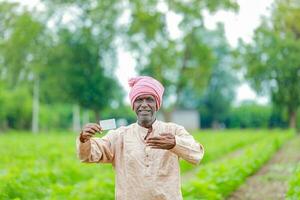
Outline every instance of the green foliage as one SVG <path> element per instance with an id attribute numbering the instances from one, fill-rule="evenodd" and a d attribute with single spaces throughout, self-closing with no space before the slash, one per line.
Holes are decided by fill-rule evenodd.
<path id="1" fill-rule="evenodd" d="M 45 31 L 45 26 L 39 21 L 34 18 L 33 14 L 25 10 L 16 14 L 10 12 L 17 12 L 13 9 L 6 11 L 5 15 L 12 17 L 7 20 L 5 16 L 3 22 L 4 28 L 0 34 L 5 36 L 3 40 L 1 40 L 0 47 L 0 51 L 1 63 L 0 68 L 5 69 L 6 73 L 5 78 L 6 82 L 11 86 L 15 86 L 22 82 L 28 82 L 28 76 L 34 74 L 38 74 L 41 69 L 44 65 L 46 56 L 43 50 L 47 44 L 47 35 Z"/>
<path id="2" fill-rule="evenodd" d="M 287 187 L 287 191 L 285 196 L 287 200 L 296 200 L 300 198 L 300 162 L 298 158 L 299 157 L 300 145 L 299 146 L 300 138 L 298 134 L 297 137 L 290 143 L 290 147 L 294 147 L 289 149 L 293 150 L 289 152 L 289 156 L 293 157 L 294 155 L 295 159 L 290 162 L 284 162 L 283 168 L 284 166 L 286 172 L 287 170 L 290 174 L 289 183 L 288 181 Z"/>
<path id="3" fill-rule="evenodd" d="M 300 163 L 299 163 L 292 177 L 292 178 L 289 183 L 289 188 L 286 195 L 286 199 L 289 200 L 296 200 L 300 198 L 300 184 L 299 186 L 300 180 Z"/>
<path id="4" fill-rule="evenodd" d="M 31 117 L 32 103 L 31 96 L 27 88 L 25 87 L 20 87 L 13 90 L 6 91 L 8 90 L 4 89 L 1 89 L 0 98 L 0 129 L 5 129 L 9 127 L 11 128 L 18 129 L 26 129 L 30 128 L 31 122 Z"/>
<path id="5" fill-rule="evenodd" d="M 241 150 L 239 154 L 233 157 L 210 163 L 207 164 L 201 167 L 200 171 L 197 174 L 197 178 L 191 181 L 183 186 L 183 192 L 184 196 L 188 199 L 203 199 L 210 200 L 223 199 L 226 197 L 245 181 L 246 178 L 258 170 L 280 147 L 287 139 L 291 138 L 292 134 L 278 134 L 274 135 L 270 135 L 259 141 Z"/>
<path id="6" fill-rule="evenodd" d="M 43 0 L 45 11 L 29 10 L 15 3 L 0 2 L 0 78 L 5 84 L 1 83 L 0 106 L 0 128 L 30 128 L 32 103 L 32 89 L 33 81 L 40 80 L 40 126 L 47 130 L 54 128 L 66 128 L 71 121 L 71 104 L 79 104 L 82 110 L 93 110 L 97 118 L 104 117 L 120 117 L 135 121 L 134 113 L 127 107 L 123 105 L 124 96 L 116 79 L 113 74 L 117 62 L 116 55 L 117 47 L 125 44 L 135 57 L 137 62 L 137 69 L 140 74 L 152 75 L 162 82 L 166 88 L 164 106 L 168 112 L 179 106 L 195 109 L 199 107 L 199 96 L 205 92 L 201 102 L 200 113 L 208 127 L 215 122 L 223 122 L 230 127 L 251 127 L 266 126 L 266 116 L 270 115 L 268 109 L 264 110 L 249 109 L 250 114 L 244 114 L 239 110 L 228 114 L 233 95 L 234 80 L 231 71 L 230 49 L 224 37 L 223 27 L 219 25 L 216 30 L 207 30 L 204 25 L 203 10 L 213 13 L 221 9 L 236 11 L 238 7 L 236 1 L 200 1 L 157 1 L 147 0 L 142 2 L 137 0 L 123 1 L 104 1 L 80 0 L 56 1 Z M 266 19 L 256 32 L 254 45 L 245 45 L 240 49 L 249 68 L 247 75 L 258 91 L 271 91 L 275 106 L 285 111 L 292 117 L 293 112 L 297 113 L 299 102 L 299 40 L 299 5 L 277 0 L 270 22 Z M 176 37 L 170 32 L 167 21 L 170 15 L 177 16 L 180 34 Z M 276 114 L 271 114 L 269 125 L 273 127 L 279 123 L 283 126 L 281 114 L 276 109 Z M 64 19 L 72 14 L 71 22 Z M 123 22 L 125 16 L 129 16 L 127 22 Z M 24 98 L 24 106 L 18 102 Z M 123 38 L 126 42 L 120 43 Z M 16 91 L 21 91 L 18 96 Z M 230 115 L 228 120 L 225 115 Z"/>
<path id="7" fill-rule="evenodd" d="M 114 172 L 110 165 L 102 164 L 86 164 L 80 163 L 76 157 L 75 146 L 75 139 L 76 135 L 64 132 L 33 135 L 27 133 L 15 132 L 0 135 L 0 152 L 1 156 L 0 165 L 0 199 L 114 199 Z M 184 183 L 183 187 L 184 195 L 184 199 L 217 199 L 226 196 L 243 181 L 248 176 L 258 169 L 281 145 L 285 140 L 291 137 L 291 133 L 282 131 L 273 132 L 266 131 L 256 134 L 251 131 L 245 133 L 231 132 L 229 131 L 225 133 L 211 132 L 194 135 L 198 140 L 204 144 L 206 154 L 209 158 L 204 162 L 197 174 L 197 181 Z M 225 155 L 237 148 L 241 149 L 239 154 Z M 229 141 L 233 141 L 231 146 Z M 280 134 L 277 132 L 285 132 Z M 226 145 L 224 141 L 228 141 Z"/>
<path id="8" fill-rule="evenodd" d="M 117 33 L 116 22 L 120 13 L 115 1 L 102 2 L 74 1 L 44 1 L 52 8 L 58 8 L 58 10 L 53 10 L 53 15 L 60 14 L 61 11 L 59 7 L 64 5 L 73 6 L 79 6 L 80 13 L 79 16 L 74 16 L 76 19 L 75 27 L 76 31 L 71 28 L 69 23 L 66 25 L 61 22 L 57 23 L 58 28 L 57 35 L 57 39 L 50 51 L 50 55 L 48 59 L 48 67 L 45 71 L 46 82 L 45 87 L 48 88 L 50 84 L 61 85 L 53 91 L 44 90 L 45 95 L 49 101 L 62 101 L 76 104 L 85 109 L 89 109 L 94 111 L 97 119 L 100 119 L 100 114 L 106 107 L 110 107 L 112 103 L 118 103 L 122 102 L 122 92 L 120 87 L 113 74 L 116 63 L 116 46 L 114 43 Z"/>
<path id="9" fill-rule="evenodd" d="M 240 50 L 243 56 L 242 59 L 243 59 L 242 63 L 247 65 L 247 77 L 251 82 L 255 89 L 260 93 L 264 93 L 271 94 L 272 100 L 277 106 L 288 113 L 291 127 L 295 128 L 296 114 L 300 104 L 300 80 L 299 76 L 300 66 L 300 27 L 298 22 L 300 18 L 300 7 L 299 2 L 278 0 L 274 6 L 272 13 L 272 17 L 269 19 L 264 19 L 262 23 L 255 32 L 252 44 L 242 44 Z"/>
<path id="10" fill-rule="evenodd" d="M 115 40 L 117 31 L 116 23 L 120 13 L 116 1 L 108 1 L 95 3 L 84 1 L 43 1 L 47 4 L 46 11 L 42 13 L 36 10 L 32 12 L 16 4 L 4 3 L 0 2 L 1 18 L 0 36 L 4 36 L 0 40 L 0 78 L 5 80 L 7 83 L 5 87 L 9 90 L 22 84 L 30 90 L 34 79 L 35 85 L 39 86 L 40 90 L 36 92 L 39 96 L 39 99 L 35 98 L 35 102 L 41 101 L 40 105 L 46 105 L 40 110 L 43 112 L 49 104 L 53 109 L 47 117 L 44 113 L 37 114 L 33 113 L 42 117 L 40 121 L 42 127 L 48 129 L 50 124 L 65 127 L 64 121 L 61 125 L 58 121 L 62 113 L 56 104 L 79 104 L 82 108 L 93 110 L 98 119 L 100 116 L 100 111 L 115 104 L 120 104 L 123 100 L 123 95 L 120 87 L 113 74 L 116 63 L 116 49 Z M 74 16 L 75 23 L 66 24 L 61 20 L 56 19 L 71 11 L 64 6 L 76 8 L 80 11 L 78 16 Z M 49 28 L 49 23 L 54 24 L 56 28 Z M 55 115 L 53 111 L 59 111 Z M 58 7 L 62 5 L 63 9 Z M 67 113 L 63 111 L 63 115 Z"/>
<path id="11" fill-rule="evenodd" d="M 72 120 L 72 106 L 68 104 L 56 104 L 52 105 L 46 104 L 44 104 L 40 106 L 40 116 L 39 114 L 40 120 L 40 124 L 41 130 L 45 131 L 62 130 L 67 130 L 71 128 Z"/>
<path id="12" fill-rule="evenodd" d="M 250 128 L 248 127 L 257 128 L 262 127 L 266 128 L 269 127 L 269 123 L 271 116 L 272 112 L 272 108 L 269 106 L 262 106 L 251 103 L 249 104 L 245 104 L 238 107 L 232 109 L 227 121 L 227 126 L 231 128 Z"/>
<path id="13" fill-rule="evenodd" d="M 217 160 L 230 153 L 246 146 L 252 144 L 265 137 L 265 131 L 256 131 L 254 134 L 253 131 L 246 131 L 241 132 L 238 130 L 234 131 L 230 130 L 225 131 L 206 131 L 194 134 L 195 139 L 201 143 L 204 147 L 205 151 L 205 155 L 202 161 L 201 160 L 201 165 L 207 163 Z M 186 172 L 195 167 L 185 161 L 181 161 L 180 165 L 182 172 Z"/>
<path id="14" fill-rule="evenodd" d="M 232 101 L 234 100 L 235 94 L 234 90 L 237 83 L 237 78 L 234 76 L 232 68 L 232 63 L 231 51 L 229 45 L 228 45 L 224 35 L 224 27 L 219 24 L 217 30 L 213 31 L 209 31 L 206 35 L 207 44 L 210 45 L 216 58 L 213 65 L 212 69 L 212 73 L 209 79 L 208 84 L 205 90 L 203 95 L 198 102 L 197 108 L 200 113 L 202 121 L 201 126 L 204 127 L 209 127 L 218 128 L 220 125 L 220 123 L 224 123 L 226 118 L 229 114 Z M 186 94 L 185 96 L 182 98 L 186 98 Z"/>
<path id="15" fill-rule="evenodd" d="M 121 104 L 117 107 L 112 109 L 111 107 L 106 108 L 103 112 L 103 118 L 109 119 L 110 118 L 122 119 L 126 119 L 128 123 L 135 123 L 137 120 L 135 112 L 132 110 L 130 106 L 122 104 Z"/>
<path id="16" fill-rule="evenodd" d="M 195 1 L 184 2 L 180 1 L 142 1 L 130 0 L 128 6 L 131 12 L 130 23 L 126 28 L 128 36 L 129 46 L 130 50 L 133 51 L 137 61 L 137 69 L 140 74 L 153 76 L 163 83 L 165 87 L 165 100 L 164 107 L 171 111 L 177 107 L 180 100 L 180 96 L 183 96 L 185 88 L 192 88 L 194 93 L 200 94 L 206 85 L 211 73 L 211 68 L 215 57 L 212 52 L 211 45 L 206 42 L 205 38 L 207 31 L 205 30 L 202 13 L 206 9 L 213 12 L 219 9 L 234 9 L 238 6 L 235 1 L 226 1 L 225 3 L 220 1 L 205 1 L 201 2 Z M 181 33 L 178 38 L 174 38 L 168 29 L 167 24 L 168 14 L 175 14 L 179 16 L 179 26 Z M 167 7 L 166 12 L 162 9 L 157 9 L 157 7 Z"/>
<path id="17" fill-rule="evenodd" d="M 51 134 L 42 134 L 34 137 L 28 134 L 12 133 L 6 136 L 2 134 L 0 142 L 2 147 L 0 151 L 2 156 L 0 164 L 0 199 L 56 199 L 113 199 L 114 193 L 114 176 L 110 166 L 106 165 L 97 165 L 81 164 L 76 157 L 74 145 L 75 141 L 75 135 L 69 133 Z"/>
<path id="18" fill-rule="evenodd" d="M 236 107 L 231 107 L 229 113 L 226 113 L 225 118 L 221 125 L 221 129 L 223 125 L 225 129 L 226 128 L 279 128 L 277 127 L 283 128 L 287 128 L 288 124 L 285 115 L 280 111 L 276 105 L 270 106 L 272 105 L 260 105 L 252 101 L 245 101 L 240 105 Z M 201 118 L 201 128 L 207 128 L 211 127 L 211 123 L 213 119 L 209 113 L 202 111 L 204 112 L 200 112 Z M 300 125 L 298 121 L 298 126 Z M 299 116 L 298 119 L 299 122 Z"/>
<path id="19" fill-rule="evenodd" d="M 78 103 L 81 107 L 90 109 L 96 111 L 102 110 L 109 105 L 109 102 L 113 101 L 114 94 L 120 91 L 120 89 L 116 81 L 111 77 L 105 76 L 105 68 L 99 62 L 100 57 L 99 56 L 100 46 L 96 46 L 97 42 L 97 38 L 93 36 L 90 28 L 84 28 L 74 33 L 67 30 L 63 30 L 59 33 L 61 40 L 53 49 L 52 57 L 49 65 L 54 66 L 48 69 L 48 74 L 53 75 L 49 77 L 49 81 L 56 81 L 61 84 L 61 92 L 64 91 L 63 95 L 61 99 L 65 99 L 69 102 L 74 103 Z M 51 78 L 55 76 L 55 79 Z"/>

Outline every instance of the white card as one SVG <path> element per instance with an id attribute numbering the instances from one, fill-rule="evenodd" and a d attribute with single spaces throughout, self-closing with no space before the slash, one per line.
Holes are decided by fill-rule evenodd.
<path id="1" fill-rule="evenodd" d="M 115 129 L 116 128 L 116 124 L 115 119 L 110 119 L 106 120 L 100 120 L 99 123 L 102 129 L 102 130 L 106 130 Z"/>

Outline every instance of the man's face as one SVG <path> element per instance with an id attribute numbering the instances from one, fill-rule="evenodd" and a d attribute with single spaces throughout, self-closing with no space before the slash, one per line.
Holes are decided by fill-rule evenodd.
<path id="1" fill-rule="evenodd" d="M 141 95 L 136 98 L 133 104 L 134 110 L 137 116 L 138 121 L 140 124 L 149 125 L 155 120 L 156 112 L 156 103 L 155 98 L 151 95 Z"/>

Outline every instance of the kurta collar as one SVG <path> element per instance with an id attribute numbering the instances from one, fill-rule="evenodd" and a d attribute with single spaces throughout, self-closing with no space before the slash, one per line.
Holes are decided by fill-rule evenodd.
<path id="1" fill-rule="evenodd" d="M 142 133 L 146 133 L 145 134 L 148 132 L 148 128 L 143 127 L 138 124 L 138 122 L 136 122 L 138 131 Z M 157 119 L 156 119 L 152 125 L 152 131 L 156 130 L 158 126 L 159 122 Z"/>

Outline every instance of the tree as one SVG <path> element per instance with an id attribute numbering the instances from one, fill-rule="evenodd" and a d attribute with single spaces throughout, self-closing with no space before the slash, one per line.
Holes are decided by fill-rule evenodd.
<path id="1" fill-rule="evenodd" d="M 203 20 L 202 11 L 206 9 L 212 12 L 222 9 L 237 9 L 237 4 L 233 1 L 200 1 L 144 1 L 130 0 L 128 7 L 131 15 L 129 27 L 126 30 L 128 35 L 129 47 L 137 59 L 137 69 L 140 74 L 155 76 L 165 87 L 165 96 L 164 106 L 162 112 L 168 122 L 170 114 L 179 104 L 179 100 L 187 86 L 193 88 L 194 92 L 201 93 L 207 84 L 214 58 L 210 46 L 206 44 L 203 38 L 205 29 Z M 180 37 L 174 38 L 169 31 L 167 19 L 171 15 L 176 15 L 180 18 L 179 25 L 181 33 Z"/>
<path id="2" fill-rule="evenodd" d="M 292 129 L 296 127 L 297 110 L 300 105 L 300 50 L 300 24 L 298 23 L 300 19 L 300 5 L 298 1 L 291 0 L 289 1 L 277 0 L 274 5 L 271 18 L 270 19 L 264 18 L 263 22 L 256 30 L 254 35 L 252 44 L 247 44 L 241 43 L 240 50 L 242 57 L 247 68 L 246 76 L 258 93 L 262 93 L 271 94 L 271 99 L 275 106 L 279 107 L 288 113 L 289 125 Z"/>
<path id="3" fill-rule="evenodd" d="M 205 123 L 209 123 L 211 127 L 216 128 L 220 127 L 220 123 L 224 123 L 227 116 L 228 116 L 233 99 L 234 101 L 235 94 L 234 90 L 237 83 L 237 78 L 233 74 L 233 68 L 232 70 L 233 60 L 231 54 L 231 50 L 229 44 L 228 44 L 224 35 L 224 29 L 223 25 L 219 24 L 217 30 L 208 32 L 206 37 L 207 42 L 211 47 L 216 58 L 214 63 L 212 67 L 212 73 L 208 81 L 208 85 L 204 92 L 204 94 L 201 99 L 198 108 L 201 114 L 201 119 L 210 119 Z"/>
<path id="4" fill-rule="evenodd" d="M 0 31 L 4 38 L 0 43 L 0 48 L 2 59 L 2 68 L 6 73 L 5 77 L 10 87 L 14 87 L 19 84 L 33 80 L 33 91 L 32 131 L 37 133 L 38 129 L 39 97 L 39 92 L 40 72 L 44 66 L 46 57 L 44 49 L 47 43 L 44 41 L 48 41 L 45 26 L 39 21 L 34 19 L 33 15 L 28 10 L 22 9 L 16 4 L 5 3 L 0 6 L 6 13 L 2 14 L 3 16 L 1 24 L 4 28 Z"/>
<path id="5" fill-rule="evenodd" d="M 56 10 L 55 7 L 65 7 L 70 8 L 75 7 L 80 11 L 78 15 L 73 16 L 73 24 L 65 24 L 61 21 L 57 21 L 57 30 L 56 41 L 50 53 L 47 73 L 52 75 L 49 76 L 48 83 L 58 82 L 61 86 L 58 93 L 53 94 L 47 94 L 48 97 L 52 97 L 78 105 L 82 108 L 93 110 L 97 120 L 99 120 L 101 111 L 106 107 L 119 103 L 121 90 L 118 83 L 113 76 L 113 72 L 116 65 L 116 48 L 115 41 L 117 33 L 116 23 L 119 15 L 117 1 L 93 1 L 46 1 L 50 9 L 54 11 L 53 16 L 59 15 L 63 13 L 61 9 Z M 57 94 L 62 95 L 57 98 Z"/>
<path id="6" fill-rule="evenodd" d="M 110 102 L 114 100 L 114 94 L 120 91 L 119 85 L 117 83 L 113 78 L 105 75 L 104 67 L 99 63 L 99 50 L 100 46 L 95 45 L 95 38 L 91 36 L 90 30 L 85 29 L 81 30 L 77 29 L 75 34 L 63 29 L 60 38 L 62 43 L 52 50 L 58 53 L 52 58 L 53 62 L 53 66 L 51 70 L 53 74 L 59 73 L 55 76 L 61 85 L 61 88 L 64 93 L 64 99 L 71 103 L 78 103 L 81 107 L 93 110 L 98 121 L 100 118 L 100 111 L 110 104 Z M 59 49 L 61 44 L 66 48 L 60 52 Z"/>

